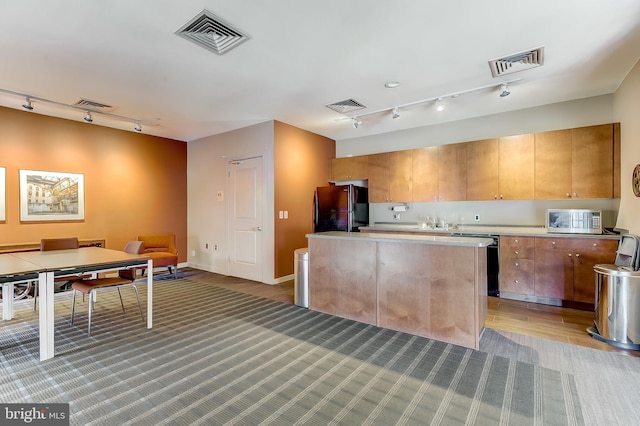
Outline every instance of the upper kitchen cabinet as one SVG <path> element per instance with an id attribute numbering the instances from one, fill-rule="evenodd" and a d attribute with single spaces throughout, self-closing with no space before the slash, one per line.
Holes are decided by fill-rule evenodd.
<path id="1" fill-rule="evenodd" d="M 368 155 L 368 163 L 369 175 L 368 188 L 369 202 L 374 203 L 380 203 L 389 202 L 389 186 L 390 176 L 389 172 L 390 160 L 389 161 L 390 153 L 381 153 Z"/>
<path id="2" fill-rule="evenodd" d="M 571 198 L 572 190 L 572 141 L 572 129 L 552 131 L 535 134 L 535 199 L 556 199 Z"/>
<path id="3" fill-rule="evenodd" d="M 438 200 L 438 173 L 439 168 L 438 161 L 438 146 L 422 148 L 412 150 L 412 198 L 414 202 L 432 202 Z"/>
<path id="4" fill-rule="evenodd" d="M 612 198 L 616 195 L 614 186 L 616 181 L 614 170 L 618 170 L 615 164 L 614 157 L 614 124 L 601 125 L 539 133 L 535 134 L 535 199 L 542 199 Z"/>
<path id="5" fill-rule="evenodd" d="M 390 152 L 390 170 L 389 168 L 390 178 L 389 188 L 390 196 L 390 201 L 397 202 L 408 202 L 412 201 L 412 151 L 410 150 Z"/>
<path id="6" fill-rule="evenodd" d="M 359 180 L 363 180 L 368 178 L 368 156 L 356 156 L 352 157 L 335 158 L 331 160 L 331 180 L 334 181 Z"/>
<path id="7" fill-rule="evenodd" d="M 534 196 L 534 134 L 526 134 L 514 136 L 499 138 L 499 191 L 498 198 L 506 200 L 531 200 Z"/>
<path id="8" fill-rule="evenodd" d="M 499 190 L 499 139 L 489 139 L 477 141 L 467 143 L 467 186 L 466 199 L 472 201 L 497 199 Z"/>
<path id="9" fill-rule="evenodd" d="M 613 176 L 614 166 L 614 152 L 613 124 L 606 124 L 572 129 L 572 198 L 612 198 L 614 193 L 614 180 Z"/>
<path id="10" fill-rule="evenodd" d="M 439 190 L 438 201 L 457 201 L 466 200 L 467 170 L 467 143 L 457 143 L 459 144 L 439 145 L 438 150 L 439 163 L 438 170 L 438 186 Z"/>
<path id="11" fill-rule="evenodd" d="M 369 165 L 369 201 L 373 203 L 394 202 L 408 202 L 412 201 L 412 191 L 411 187 L 412 177 L 412 153 L 410 150 L 368 155 Z"/>

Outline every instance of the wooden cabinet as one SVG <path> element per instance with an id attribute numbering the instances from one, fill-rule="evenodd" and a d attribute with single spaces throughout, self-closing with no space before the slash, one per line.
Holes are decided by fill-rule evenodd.
<path id="1" fill-rule="evenodd" d="M 438 201 L 455 201 L 466 200 L 467 170 L 467 143 L 461 143 L 459 144 L 454 144 L 438 146 L 438 186 L 439 190 Z"/>
<path id="2" fill-rule="evenodd" d="M 412 202 L 432 202 L 438 200 L 438 172 L 439 168 L 438 161 L 438 146 L 429 147 L 412 150 Z"/>
<path id="3" fill-rule="evenodd" d="M 535 295 L 538 296 L 594 304 L 595 277 L 593 266 L 599 263 L 614 263 L 618 240 L 613 240 L 586 238 L 570 238 L 536 237 L 535 242 Z"/>
<path id="4" fill-rule="evenodd" d="M 614 185 L 619 178 L 614 177 L 614 170 L 617 170 L 614 152 L 614 124 L 601 125 L 547 132 L 535 133 L 535 199 L 600 198 L 614 198 L 615 190 Z"/>
<path id="5" fill-rule="evenodd" d="M 530 200 L 534 198 L 534 134 L 526 134 L 501 138 L 499 140 L 499 199 L 510 200 Z"/>
<path id="6" fill-rule="evenodd" d="M 331 160 L 331 180 L 335 181 L 354 180 L 363 180 L 368 178 L 368 156 L 356 156 L 350 157 L 335 158 Z"/>
<path id="7" fill-rule="evenodd" d="M 533 199 L 534 189 L 534 140 L 532 135 L 519 135 L 504 138 L 476 141 L 467 143 L 467 200 L 510 200 Z"/>
<path id="8" fill-rule="evenodd" d="M 519 237 L 504 236 L 500 238 L 499 264 L 500 276 L 500 291 L 514 293 L 529 295 L 534 295 L 534 264 L 535 239 L 532 237 Z"/>
<path id="9" fill-rule="evenodd" d="M 369 175 L 368 188 L 369 202 L 374 203 L 384 203 L 389 201 L 389 180 L 390 182 L 389 167 L 390 163 L 389 159 L 390 153 L 381 153 L 379 154 L 373 154 L 368 156 L 368 163 Z"/>
<path id="10" fill-rule="evenodd" d="M 568 166 L 572 164 L 572 133 L 571 129 L 538 133 L 535 134 L 535 199 L 562 199 L 571 198 L 572 188 L 572 167 Z"/>
<path id="11" fill-rule="evenodd" d="M 390 164 L 389 175 L 390 175 L 389 190 L 390 201 L 397 202 L 412 202 L 412 150 L 406 150 L 402 151 L 391 152 L 389 160 Z"/>
<path id="12" fill-rule="evenodd" d="M 408 202 L 412 201 L 412 192 L 411 188 L 412 174 L 412 155 L 411 150 L 393 152 L 369 155 L 368 165 L 369 171 L 369 201 L 374 203 L 389 202 Z"/>
<path id="13" fill-rule="evenodd" d="M 614 186 L 613 172 L 614 168 L 613 141 L 613 124 L 593 126 L 572 129 L 572 198 L 613 198 Z"/>
<path id="14" fill-rule="evenodd" d="M 467 186 L 466 199 L 471 201 L 497 199 L 499 191 L 499 139 L 489 139 L 485 140 L 475 141 L 467 143 Z"/>

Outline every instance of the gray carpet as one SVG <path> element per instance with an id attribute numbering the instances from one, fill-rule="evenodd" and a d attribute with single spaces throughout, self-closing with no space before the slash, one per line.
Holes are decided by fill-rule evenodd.
<path id="1" fill-rule="evenodd" d="M 157 281 L 154 285 L 154 328 L 147 331 L 138 314 L 133 294 L 124 294 L 127 312 L 122 314 L 116 292 L 99 293 L 90 339 L 86 335 L 86 304 L 79 303 L 75 326 L 69 325 L 70 293 L 56 294 L 56 358 L 43 362 L 38 362 L 37 320 L 28 301 L 16 303 L 16 319 L 3 324 L 0 334 L 0 402 L 70 402 L 71 424 L 149 424 L 229 424 L 240 425 L 273 424 L 350 425 L 373 424 L 443 424 L 516 425 L 585 424 L 573 375 L 529 363 L 384 329 L 184 279 Z"/>

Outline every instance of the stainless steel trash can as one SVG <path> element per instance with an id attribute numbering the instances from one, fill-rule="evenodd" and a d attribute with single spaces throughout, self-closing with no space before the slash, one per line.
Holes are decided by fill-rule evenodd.
<path id="1" fill-rule="evenodd" d="M 599 264 L 594 266 L 596 291 L 594 324 L 596 330 L 588 329 L 593 337 L 615 346 L 627 349 L 640 350 L 640 271 L 631 271 L 623 269 L 615 265 Z"/>
<path id="2" fill-rule="evenodd" d="M 309 256 L 308 247 L 294 250 L 294 303 L 299 306 L 307 308 L 309 307 L 309 276 L 308 278 L 309 270 Z"/>

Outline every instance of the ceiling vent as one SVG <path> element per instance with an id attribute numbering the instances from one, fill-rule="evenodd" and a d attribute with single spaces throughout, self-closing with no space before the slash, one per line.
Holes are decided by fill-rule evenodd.
<path id="1" fill-rule="evenodd" d="M 177 31 L 176 34 L 219 55 L 222 55 L 250 38 L 249 36 L 234 28 L 224 21 L 207 10 L 203 10 L 202 12 L 193 18 Z"/>
<path id="2" fill-rule="evenodd" d="M 102 112 L 107 112 L 114 111 L 115 107 L 101 103 L 85 99 L 81 99 L 72 105 L 79 108 L 93 111 Z"/>
<path id="3" fill-rule="evenodd" d="M 517 72 L 536 67 L 542 66 L 544 63 L 544 47 L 540 47 L 535 49 L 525 51 L 489 61 L 491 71 L 493 78 Z"/>
<path id="4" fill-rule="evenodd" d="M 325 106 L 337 112 L 344 114 L 363 109 L 367 107 L 352 99 L 345 100 L 330 104 Z"/>

